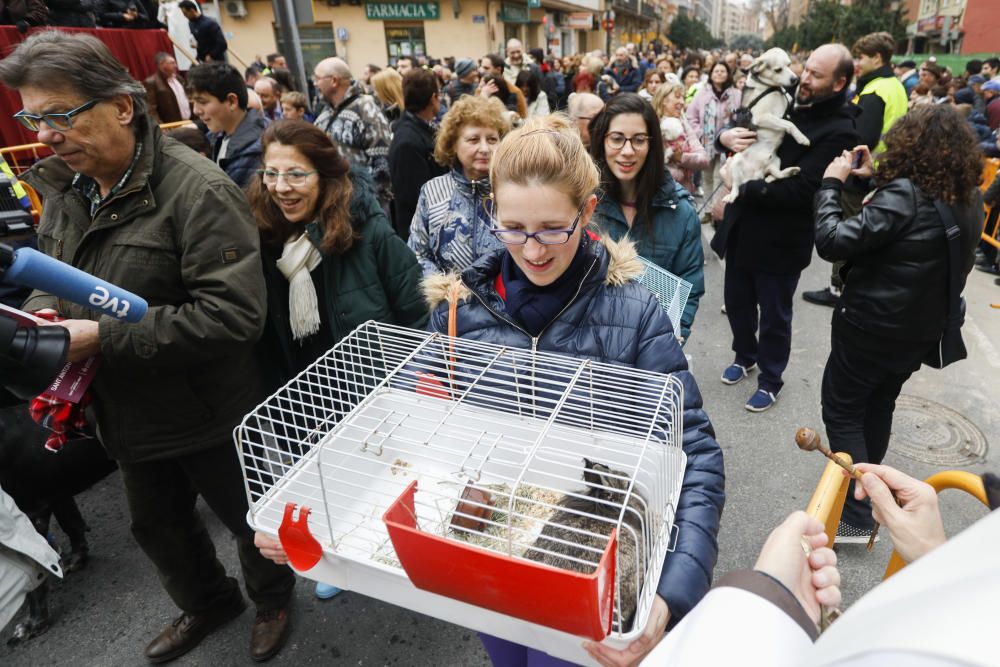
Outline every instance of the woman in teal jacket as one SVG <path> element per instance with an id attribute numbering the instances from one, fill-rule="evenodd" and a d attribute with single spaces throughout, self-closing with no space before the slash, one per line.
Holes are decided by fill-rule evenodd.
<path id="1" fill-rule="evenodd" d="M 682 342 L 689 338 L 700 298 L 704 293 L 704 255 L 701 243 L 700 225 L 689 193 L 674 181 L 665 169 L 662 138 L 657 117 L 651 106 L 638 95 L 622 94 L 612 99 L 590 123 L 591 153 L 600 169 L 604 196 L 595 210 L 594 221 L 614 240 L 627 237 L 634 242 L 640 256 L 690 283 L 692 287 L 681 321 L 681 331 L 677 332 Z"/>

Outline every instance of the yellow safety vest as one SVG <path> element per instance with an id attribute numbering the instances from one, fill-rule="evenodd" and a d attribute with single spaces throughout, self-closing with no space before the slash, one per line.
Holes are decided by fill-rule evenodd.
<path id="1" fill-rule="evenodd" d="M 30 210 L 31 204 L 26 191 L 2 155 L 0 155 L 0 172 L 7 176 L 10 180 L 15 195 L 26 209 Z"/>
<path id="2" fill-rule="evenodd" d="M 865 86 L 853 99 L 853 103 L 857 104 L 860 98 L 865 95 L 872 94 L 878 95 L 884 102 L 883 122 L 879 142 L 872 152 L 877 154 L 885 150 L 884 136 L 898 118 L 902 117 L 908 111 L 908 99 L 903 85 L 898 79 L 892 76 L 872 79 Z"/>

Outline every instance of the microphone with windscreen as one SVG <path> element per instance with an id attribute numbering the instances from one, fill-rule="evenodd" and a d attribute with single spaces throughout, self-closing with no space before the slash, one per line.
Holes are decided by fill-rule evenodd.
<path id="1" fill-rule="evenodd" d="M 133 323 L 141 320 L 148 310 L 148 304 L 143 298 L 110 283 L 30 248 L 15 249 L 0 243 L 0 282 L 7 281 L 21 284 L 45 292 L 62 299 L 90 308 L 100 313 Z"/>

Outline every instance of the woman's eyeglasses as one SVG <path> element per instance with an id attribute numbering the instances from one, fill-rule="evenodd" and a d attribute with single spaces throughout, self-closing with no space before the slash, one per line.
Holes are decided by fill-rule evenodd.
<path id="1" fill-rule="evenodd" d="M 547 229 L 529 233 L 521 230 L 509 230 L 498 227 L 499 221 L 495 215 L 496 204 L 491 199 L 487 199 L 485 205 L 487 213 L 493 222 L 489 233 L 506 245 L 525 245 L 529 238 L 533 238 L 541 245 L 559 245 L 567 243 L 577 227 L 587 202 L 582 204 L 569 228 L 552 230 Z"/>
<path id="2" fill-rule="evenodd" d="M 631 144 L 633 150 L 640 151 L 646 149 L 649 144 L 649 136 L 645 134 L 639 134 L 629 137 L 621 133 L 614 132 L 608 134 L 605 139 L 607 145 L 612 148 L 617 150 L 623 148 L 627 142 Z"/>
<path id="3" fill-rule="evenodd" d="M 52 129 L 59 132 L 66 132 L 73 129 L 72 118 L 96 106 L 101 100 L 93 99 L 65 113 L 52 113 L 39 115 L 31 114 L 24 110 L 19 111 L 12 116 L 30 131 L 38 132 L 43 122 Z"/>
<path id="4" fill-rule="evenodd" d="M 283 178 L 286 184 L 293 187 L 303 186 L 310 175 L 317 173 L 315 170 L 310 171 L 294 170 L 286 172 L 281 172 L 266 169 L 257 171 L 265 185 L 276 185 L 279 179 Z"/>

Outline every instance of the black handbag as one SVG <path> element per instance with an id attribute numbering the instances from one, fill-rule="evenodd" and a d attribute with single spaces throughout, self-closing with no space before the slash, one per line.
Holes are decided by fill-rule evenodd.
<path id="1" fill-rule="evenodd" d="M 966 304 L 960 293 L 962 263 L 960 257 L 961 232 L 955 221 L 952 208 L 941 201 L 937 199 L 934 203 L 946 232 L 949 260 L 948 285 L 948 310 L 944 330 L 940 341 L 924 356 L 923 363 L 931 367 L 939 369 L 967 357 L 967 350 L 961 335 L 961 328 L 964 323 Z"/>

